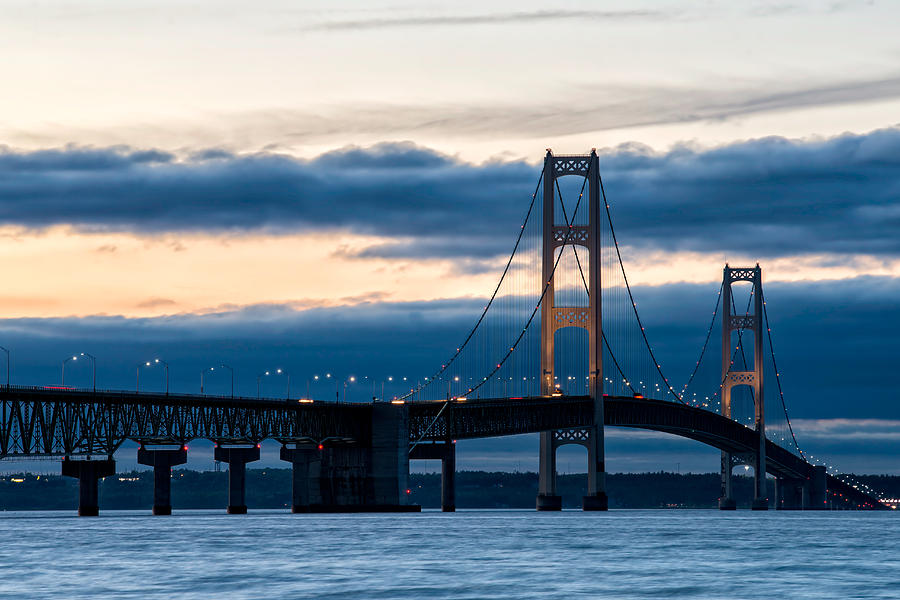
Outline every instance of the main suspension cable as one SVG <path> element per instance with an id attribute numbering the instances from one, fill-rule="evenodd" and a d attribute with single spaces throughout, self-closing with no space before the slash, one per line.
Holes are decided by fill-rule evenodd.
<path id="1" fill-rule="evenodd" d="M 503 366 L 524 336 L 534 319 L 545 298 L 546 294 L 553 279 L 563 253 L 560 252 L 555 261 L 549 277 L 544 283 L 540 297 L 525 325 L 515 341 L 503 357 L 496 365 L 491 372 L 478 383 L 468 389 L 468 393 L 476 391 L 491 379 Z M 562 246 L 567 245 L 571 236 L 572 229 L 568 228 Z M 573 221 L 579 208 L 581 201 L 580 196 L 573 210 Z"/>
<path id="2" fill-rule="evenodd" d="M 661 366 L 654 353 L 647 337 L 646 332 L 636 307 L 636 303 L 626 274 L 619 246 L 611 218 L 611 213 L 610 206 L 607 200 L 601 176 L 598 171 L 598 179 L 603 200 L 617 257 L 621 270 L 629 299 L 631 302 L 634 314 L 640 329 L 643 340 L 658 373 L 663 380 L 669 392 L 681 403 L 687 404 L 674 390 L 661 370 Z"/>
<path id="3" fill-rule="evenodd" d="M 707 331 L 706 337 L 700 352 L 698 359 L 690 376 L 684 386 L 681 394 L 683 399 L 685 393 L 695 377 L 699 369 L 700 365 L 708 346 L 715 323 L 716 318 L 721 302 L 721 297 L 724 286 L 724 281 L 718 291 L 715 305 L 711 321 Z"/>
<path id="4" fill-rule="evenodd" d="M 771 328 L 769 326 L 766 303 L 762 290 L 760 290 L 760 294 L 763 308 L 763 312 L 772 361 L 777 386 L 779 393 L 781 403 L 791 437 L 798 452 L 803 459 L 807 460 L 795 436 L 786 406 L 782 385 L 780 379 L 780 372 L 777 367 L 772 340 Z"/>

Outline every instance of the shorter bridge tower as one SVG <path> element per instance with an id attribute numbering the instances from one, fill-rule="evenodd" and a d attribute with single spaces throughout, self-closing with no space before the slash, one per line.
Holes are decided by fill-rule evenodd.
<path id="1" fill-rule="evenodd" d="M 556 451 L 560 445 L 573 443 L 585 446 L 588 452 L 588 489 L 583 501 L 584 510 L 607 510 L 608 503 L 605 482 L 602 352 L 601 287 L 601 246 L 600 223 L 601 218 L 599 160 L 595 149 L 588 155 L 556 156 L 548 149 L 545 159 L 543 177 L 543 226 L 542 281 L 547 287 L 541 306 L 541 394 L 549 397 L 555 390 L 555 363 L 554 340 L 556 331 L 566 327 L 580 327 L 588 330 L 589 346 L 588 375 L 589 394 L 593 400 L 594 418 L 591 426 L 577 430 L 545 431 L 540 434 L 539 493 L 536 502 L 537 510 L 561 510 L 561 498 L 556 491 Z M 566 245 L 581 245 L 588 252 L 588 306 L 558 306 L 554 303 L 556 253 L 564 251 Z M 587 178 L 588 200 L 588 225 L 574 225 L 575 215 L 571 216 L 573 222 L 558 222 L 556 207 L 557 178 L 570 175 Z"/>
<path id="2" fill-rule="evenodd" d="M 736 508 L 732 485 L 732 470 L 735 465 L 741 463 L 751 465 L 754 470 L 754 497 L 752 503 L 752 510 L 767 510 L 768 504 L 766 481 L 766 447 L 763 384 L 763 305 L 761 271 L 759 264 L 752 268 L 733 268 L 726 264 L 724 271 L 722 303 L 723 324 L 722 331 L 722 367 L 721 414 L 730 419 L 732 415 L 732 389 L 739 386 L 748 386 L 752 390 L 754 402 L 754 422 L 759 441 L 758 450 L 748 455 L 737 455 L 722 451 L 721 468 L 722 481 L 719 508 L 723 510 L 732 510 Z M 753 335 L 753 370 L 733 370 L 732 355 L 735 348 L 732 337 L 733 331 L 751 331 Z M 744 315 L 736 314 L 733 308 L 732 283 L 748 282 L 752 285 L 753 303 L 753 313 Z"/>

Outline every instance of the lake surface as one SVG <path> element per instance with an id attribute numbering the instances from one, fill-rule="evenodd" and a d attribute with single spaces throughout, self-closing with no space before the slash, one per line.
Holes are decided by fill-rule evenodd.
<path id="1" fill-rule="evenodd" d="M 657 598 L 900 598 L 900 513 L 825 512 L 611 511 L 607 513 L 508 511 L 471 511 L 391 515 L 293 515 L 280 511 L 253 511 L 246 516 L 183 510 L 171 517 L 152 517 L 144 512 L 107 511 L 99 518 L 77 518 L 70 512 L 0 512 L 0 599 L 125 599 L 404 599 L 437 598 L 470 599 Z"/>

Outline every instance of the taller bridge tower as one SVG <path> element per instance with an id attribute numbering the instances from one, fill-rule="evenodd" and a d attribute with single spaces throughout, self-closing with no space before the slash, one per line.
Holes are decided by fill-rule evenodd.
<path id="1" fill-rule="evenodd" d="M 543 169 L 543 225 L 542 282 L 547 285 L 541 308 L 541 394 L 549 397 L 555 390 L 555 361 L 554 342 L 556 331 L 568 327 L 580 327 L 587 330 L 589 339 L 588 390 L 593 402 L 593 424 L 585 428 L 541 432 L 540 440 L 539 492 L 536 503 L 538 510 L 561 510 L 561 498 L 556 491 L 556 451 L 560 445 L 577 444 L 585 446 L 588 452 L 588 495 L 583 498 L 584 510 L 606 510 L 608 506 L 605 481 L 602 345 L 601 279 L 600 190 L 599 160 L 595 149 L 588 155 L 555 155 L 548 148 Z M 588 306 L 555 306 L 555 268 L 558 252 L 564 252 L 567 245 L 582 246 L 588 253 L 587 292 Z M 571 175 L 586 178 L 588 194 L 587 225 L 575 224 L 575 216 L 564 216 L 561 223 L 557 215 L 557 178 Z"/>
<path id="2" fill-rule="evenodd" d="M 722 485 L 719 506 L 723 511 L 736 509 L 732 488 L 732 472 L 735 465 L 741 462 L 754 468 L 754 498 L 751 505 L 754 510 L 767 510 L 768 506 L 766 483 L 766 448 L 763 383 L 763 301 L 760 264 L 750 268 L 733 268 L 726 265 L 724 269 L 722 307 L 723 320 L 722 331 L 722 365 L 721 414 L 727 418 L 732 418 L 732 391 L 735 387 L 746 386 L 751 389 L 754 405 L 754 426 L 759 437 L 758 450 L 748 455 L 734 455 L 723 451 L 721 458 Z M 752 353 L 753 357 L 753 370 L 735 370 L 732 359 L 733 353 L 736 349 L 734 331 L 750 331 L 753 335 Z M 732 290 L 732 283 L 747 282 L 752 285 L 753 310 L 751 314 L 735 314 Z"/>

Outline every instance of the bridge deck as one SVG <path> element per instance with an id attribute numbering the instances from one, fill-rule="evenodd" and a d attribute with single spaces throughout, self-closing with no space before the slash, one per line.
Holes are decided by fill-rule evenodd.
<path id="1" fill-rule="evenodd" d="M 271 438 L 284 442 L 367 443 L 371 440 L 371 404 L 325 402 L 302 403 L 292 400 L 218 397 L 188 394 L 169 394 L 79 390 L 52 388 L 12 387 L 0 389 L 0 458 L 20 456 L 68 456 L 80 454 L 113 454 L 124 441 L 185 443 L 193 439 L 255 443 Z M 408 403 L 410 441 L 437 441 L 503 436 L 593 426 L 593 401 L 587 396 L 476 399 L 450 402 Z M 757 442 L 756 431 L 711 411 L 671 402 L 640 398 L 605 396 L 604 403 L 605 425 L 648 429 L 686 437 L 734 454 L 753 452 Z M 810 478 L 813 467 L 810 463 L 767 440 L 767 472 L 786 478 Z M 860 504 L 874 504 L 875 499 L 830 475 L 828 487 Z"/>

